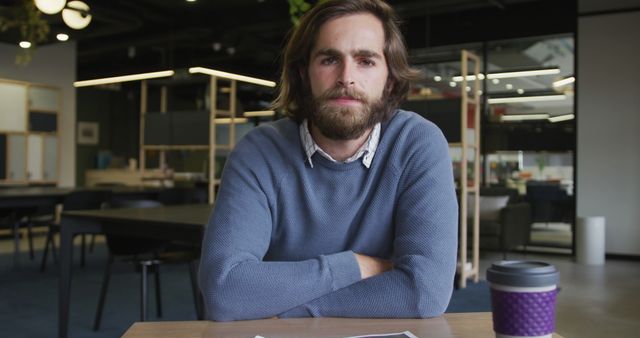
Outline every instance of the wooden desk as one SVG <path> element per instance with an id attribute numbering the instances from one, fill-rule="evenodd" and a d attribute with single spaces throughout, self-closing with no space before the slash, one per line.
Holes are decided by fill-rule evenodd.
<path id="1" fill-rule="evenodd" d="M 122 337 L 128 338 L 252 338 L 258 335 L 268 338 L 276 337 L 281 338 L 292 337 L 344 337 L 371 334 L 393 333 L 408 331 L 421 338 L 495 338 L 492 326 L 491 312 L 483 313 L 464 313 L 446 314 L 442 317 L 427 319 L 366 319 L 332 318 L 276 319 L 230 322 L 187 321 L 183 322 L 142 322 L 134 323 Z M 563 338 L 559 335 L 554 334 L 553 338 Z"/>
<path id="2" fill-rule="evenodd" d="M 95 233 L 103 233 L 136 236 L 157 239 L 183 240 L 199 244 L 202 239 L 203 233 L 213 206 L 206 204 L 202 205 L 186 205 L 139 209 L 112 209 L 63 212 L 61 221 L 59 299 L 59 337 L 64 338 L 68 337 L 68 328 L 71 285 L 71 274 L 73 238 L 78 234 Z"/>

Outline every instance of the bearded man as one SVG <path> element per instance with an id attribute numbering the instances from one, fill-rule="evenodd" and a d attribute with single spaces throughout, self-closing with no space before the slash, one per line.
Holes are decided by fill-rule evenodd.
<path id="1" fill-rule="evenodd" d="M 273 106 L 286 112 L 288 117 L 254 129 L 239 142 L 227 160 L 215 206 L 204 236 L 199 278 L 208 319 L 225 321 L 278 317 L 284 318 L 318 316 L 336 317 L 419 318 L 438 316 L 446 309 L 452 292 L 456 261 L 458 212 L 447 141 L 436 126 L 414 113 L 397 109 L 417 74 L 408 64 L 406 50 L 393 9 L 381 0 L 330 0 L 319 4 L 302 17 L 298 28 L 291 33 L 285 50 L 280 90 Z"/>

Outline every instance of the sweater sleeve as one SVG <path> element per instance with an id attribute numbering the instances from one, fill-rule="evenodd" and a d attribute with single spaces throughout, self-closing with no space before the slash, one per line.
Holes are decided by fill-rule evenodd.
<path id="1" fill-rule="evenodd" d="M 382 274 L 366 279 L 282 313 L 279 317 L 356 317 L 421 318 L 439 316 L 445 311 L 451 297 L 456 264 L 458 210 L 448 146 L 442 134 L 438 130 L 426 139 L 411 156 L 402 173 L 396 207 L 394 248 L 392 259 L 395 268 Z"/>
<path id="2" fill-rule="evenodd" d="M 200 267 L 199 280 L 208 319 L 222 321 L 255 319 L 271 317 L 359 281 L 361 277 L 358 265 L 353 252 L 347 251 L 323 255 L 303 261 L 287 262 L 276 262 L 262 261 L 270 245 L 272 226 L 271 204 L 273 185 L 260 179 L 269 165 L 260 162 L 261 153 L 255 150 L 255 146 L 240 143 L 228 159 L 214 208 L 204 235 Z"/>

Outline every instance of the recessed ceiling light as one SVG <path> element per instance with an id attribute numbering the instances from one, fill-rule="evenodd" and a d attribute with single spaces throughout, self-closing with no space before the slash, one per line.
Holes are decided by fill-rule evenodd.
<path id="1" fill-rule="evenodd" d="M 506 85 L 506 89 L 510 90 L 513 89 L 513 85 L 509 83 L 507 84 Z"/>
<path id="2" fill-rule="evenodd" d="M 188 2 L 194 2 L 197 0 L 185 0 Z"/>
<path id="3" fill-rule="evenodd" d="M 57 40 L 62 41 L 67 41 L 69 38 L 70 37 L 66 34 L 64 33 L 60 33 L 56 35 Z"/>
<path id="4" fill-rule="evenodd" d="M 448 84 L 452 87 L 455 87 L 456 85 L 457 84 L 453 81 L 452 81 Z"/>
<path id="5" fill-rule="evenodd" d="M 518 90 L 517 88 L 517 93 L 519 94 L 523 94 L 525 91 L 523 89 L 519 88 Z"/>
<path id="6" fill-rule="evenodd" d="M 66 3 L 66 0 L 35 0 L 34 2 L 36 7 L 41 11 L 46 14 L 52 15 L 62 11 Z"/>
<path id="7" fill-rule="evenodd" d="M 19 41 L 19 46 L 22 48 L 26 49 L 30 48 L 32 44 L 30 43 L 32 42 L 26 41 L 21 41 L 20 43 Z"/>
<path id="8" fill-rule="evenodd" d="M 442 77 L 437 75 L 435 76 L 434 77 L 434 81 L 439 82 L 442 80 Z"/>
<path id="9" fill-rule="evenodd" d="M 466 86 L 466 88 L 465 88 L 468 93 L 471 89 L 471 87 L 470 86 Z"/>
<path id="10" fill-rule="evenodd" d="M 493 80 L 492 78 L 492 83 L 497 85 L 498 84 L 500 83 L 500 80 L 496 78 L 494 78 Z"/>

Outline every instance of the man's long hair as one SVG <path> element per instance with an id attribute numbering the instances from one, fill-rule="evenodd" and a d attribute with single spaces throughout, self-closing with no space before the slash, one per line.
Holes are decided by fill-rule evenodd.
<path id="1" fill-rule="evenodd" d="M 299 122 L 308 117 L 309 112 L 300 108 L 305 107 L 304 100 L 308 100 L 310 96 L 310 86 L 307 74 L 311 52 L 317 39 L 318 31 L 323 24 L 333 19 L 349 15 L 364 13 L 372 14 L 381 21 L 385 35 L 384 55 L 388 68 L 388 76 L 382 99 L 384 112 L 384 120 L 389 119 L 397 107 L 406 97 L 411 81 L 417 80 L 420 76 L 419 72 L 409 66 L 406 47 L 399 26 L 399 21 L 393 9 L 387 4 L 380 0 L 330 0 L 318 4 L 302 16 L 298 28 L 294 27 L 289 33 L 289 37 L 285 50 L 278 96 L 273 103 L 273 108 L 284 110 L 289 117 Z"/>

